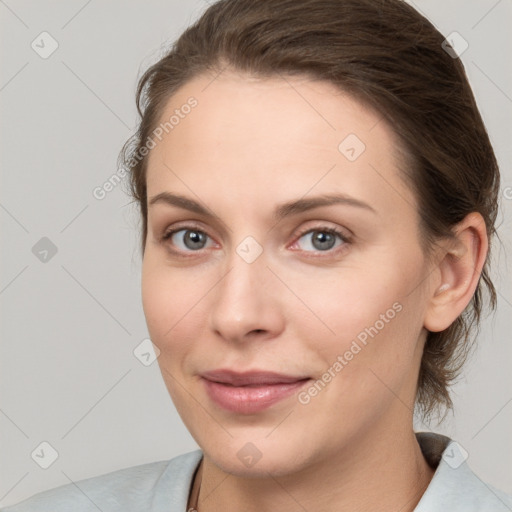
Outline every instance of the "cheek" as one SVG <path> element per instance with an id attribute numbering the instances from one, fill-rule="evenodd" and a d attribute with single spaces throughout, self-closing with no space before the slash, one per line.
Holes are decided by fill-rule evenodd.
<path id="1" fill-rule="evenodd" d="M 422 326 L 422 300 L 419 289 L 412 292 L 414 279 L 418 280 L 421 273 L 419 266 L 406 266 L 395 261 L 383 264 L 387 268 L 401 268 L 402 272 L 384 272 L 376 265 L 366 265 L 362 268 L 341 269 L 336 275 L 337 279 L 303 280 L 298 283 L 297 293 L 309 307 L 310 311 L 296 310 L 294 317 L 300 338 L 308 344 L 304 346 L 308 353 L 307 360 L 316 361 L 315 368 L 320 374 L 328 370 L 337 377 L 331 380 L 339 383 L 332 388 L 341 389 L 347 385 L 341 381 L 351 380 L 351 384 L 346 388 L 357 394 L 375 386 L 386 389 L 378 380 L 378 376 L 392 385 L 399 385 L 400 379 L 408 378 Z"/>
<path id="2" fill-rule="evenodd" d="M 179 350 L 180 346 L 187 346 L 186 333 L 191 336 L 191 328 L 197 328 L 198 324 L 199 299 L 205 292 L 197 280 L 192 280 L 182 270 L 170 268 L 160 261 L 148 254 L 143 261 L 141 290 L 143 308 L 149 332 L 152 340 L 162 351 L 162 357 L 166 349 L 172 345 L 174 350 Z"/>
<path id="3" fill-rule="evenodd" d="M 390 278 L 390 273 L 383 274 L 373 273 L 371 269 L 343 269 L 333 270 L 323 278 L 309 279 L 293 279 L 295 295 L 302 301 L 293 308 L 295 320 L 308 333 L 307 338 L 314 339 L 320 337 L 327 341 L 327 346 L 338 343 L 341 345 L 359 335 L 364 338 L 365 329 L 370 328 L 376 324 L 379 331 L 393 322 L 403 301 L 404 293 L 401 278 Z M 318 349 L 322 349 L 322 344 L 318 344 Z"/>
<path id="4" fill-rule="evenodd" d="M 208 358 L 209 352 L 204 350 L 204 340 L 208 333 L 208 322 L 209 314 L 214 306 L 212 290 L 219 278 L 218 274 L 205 267 L 184 268 L 170 267 L 160 255 L 148 254 L 148 258 L 143 261 L 141 287 L 143 308 L 151 340 L 160 350 L 158 361 L 165 383 L 174 401 L 186 400 L 186 396 L 180 398 L 181 388 L 175 379 L 181 382 L 196 372 L 198 368 L 205 368 L 209 363 Z"/>

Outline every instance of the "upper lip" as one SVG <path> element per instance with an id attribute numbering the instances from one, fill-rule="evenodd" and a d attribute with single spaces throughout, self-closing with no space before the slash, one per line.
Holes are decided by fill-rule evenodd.
<path id="1" fill-rule="evenodd" d="M 306 376 L 295 376 L 287 375 L 266 371 L 255 370 L 244 372 L 238 372 L 228 369 L 220 369 L 202 373 L 201 376 L 210 381 L 228 384 L 235 386 L 239 386 L 255 384 L 267 384 L 290 383 L 310 378 Z"/>

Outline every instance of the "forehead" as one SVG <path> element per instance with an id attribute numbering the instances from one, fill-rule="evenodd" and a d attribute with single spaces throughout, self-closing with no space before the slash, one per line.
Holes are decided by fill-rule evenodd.
<path id="1" fill-rule="evenodd" d="M 328 82 L 299 77 L 258 78 L 226 70 L 219 75 L 200 75 L 185 85 L 171 97 L 160 117 L 159 123 L 163 125 L 174 116 L 174 122 L 150 152 L 147 178 L 148 196 L 172 188 L 185 192 L 191 187 L 198 192 L 205 186 L 212 193 L 211 184 L 216 183 L 219 191 L 228 190 L 241 200 L 262 193 L 280 192 L 302 196 L 313 187 L 360 195 L 381 202 L 391 199 L 385 195 L 410 195 L 398 175 L 398 138 L 379 114 Z M 184 108 L 192 97 L 197 104 L 192 108 Z"/>
<path id="2" fill-rule="evenodd" d="M 180 88 L 169 100 L 160 117 L 159 123 L 163 124 L 182 109 L 192 96 L 197 102 L 197 106 L 169 132 L 170 138 L 190 135 L 188 128 L 192 121 L 188 122 L 187 117 L 196 121 L 192 127 L 197 138 L 196 144 L 214 139 L 221 145 L 229 134 L 229 143 L 235 139 L 244 144 L 251 138 L 251 146 L 258 150 L 261 145 L 284 146 L 294 138 L 302 138 L 308 145 L 322 140 L 326 148 L 336 146 L 344 132 L 359 134 L 362 138 L 380 122 L 381 116 L 329 82 L 302 77 L 278 77 L 258 78 L 232 71 L 225 71 L 217 75 L 200 75 Z M 383 124 L 377 139 L 385 144 L 394 135 Z M 277 140 L 271 135 L 277 135 L 281 136 Z"/>

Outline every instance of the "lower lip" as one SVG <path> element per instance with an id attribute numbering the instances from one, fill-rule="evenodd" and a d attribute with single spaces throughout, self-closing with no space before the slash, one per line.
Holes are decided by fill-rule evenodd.
<path id="1" fill-rule="evenodd" d="M 301 380 L 296 382 L 253 386 L 233 386 L 203 379 L 209 397 L 217 404 L 225 409 L 236 413 L 245 414 L 251 414 L 259 412 L 288 397 L 293 394 L 309 382 L 310 379 Z"/>

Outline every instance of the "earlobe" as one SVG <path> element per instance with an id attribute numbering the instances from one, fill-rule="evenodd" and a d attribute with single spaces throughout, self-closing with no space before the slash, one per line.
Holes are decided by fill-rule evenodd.
<path id="1" fill-rule="evenodd" d="M 446 241 L 442 247 L 440 261 L 437 266 L 437 272 L 432 273 L 437 281 L 433 287 L 434 291 L 431 295 L 424 319 L 424 327 L 431 332 L 439 332 L 449 327 L 464 310 L 471 300 L 477 287 L 482 269 L 484 265 L 488 250 L 488 241 L 485 223 L 482 216 L 476 212 L 471 212 L 454 229 L 454 239 Z"/>

